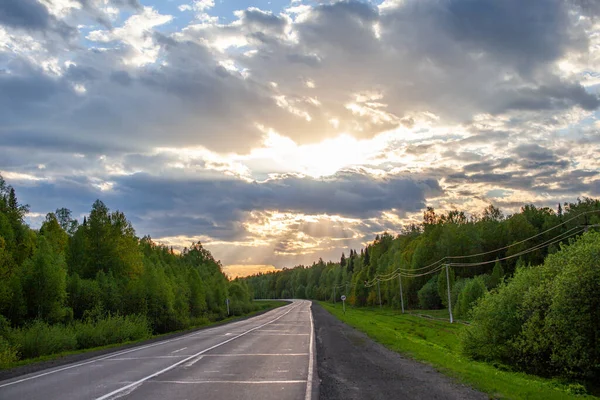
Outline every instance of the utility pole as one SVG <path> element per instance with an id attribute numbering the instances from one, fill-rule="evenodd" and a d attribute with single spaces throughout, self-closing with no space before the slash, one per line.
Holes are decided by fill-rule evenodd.
<path id="1" fill-rule="evenodd" d="M 402 313 L 404 313 L 404 309 L 403 294 L 403 290 L 402 286 L 401 275 L 400 274 L 398 275 L 399 281 L 399 285 L 401 304 Z"/>
<path id="2" fill-rule="evenodd" d="M 378 289 L 378 293 L 380 308 L 382 308 L 382 303 L 380 289 L 380 283 L 378 279 L 377 284 Z"/>
<path id="3" fill-rule="evenodd" d="M 447 282 L 448 296 L 448 306 L 450 321 L 450 323 L 453 323 L 453 319 L 451 303 L 451 297 L 449 277 L 449 269 L 448 264 L 445 265 L 446 271 Z"/>

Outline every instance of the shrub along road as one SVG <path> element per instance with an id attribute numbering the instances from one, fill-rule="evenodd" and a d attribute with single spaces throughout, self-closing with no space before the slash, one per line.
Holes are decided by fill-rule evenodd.
<path id="1" fill-rule="evenodd" d="M 437 372 L 434 368 L 402 356 L 374 342 L 364 334 L 345 324 L 325 310 L 317 303 L 313 303 L 313 314 L 316 332 L 317 346 L 317 363 L 320 382 L 320 400 L 383 399 L 486 399 L 489 397 L 457 383 Z"/>

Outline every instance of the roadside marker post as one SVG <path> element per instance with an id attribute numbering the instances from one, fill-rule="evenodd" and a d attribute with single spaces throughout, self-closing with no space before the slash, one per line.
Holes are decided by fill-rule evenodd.
<path id="1" fill-rule="evenodd" d="M 346 297 L 347 296 L 343 295 L 342 294 L 341 299 L 343 303 L 343 310 L 344 316 L 346 311 L 345 308 L 345 303 Z"/>
<path id="2" fill-rule="evenodd" d="M 335 306 L 336 300 L 336 288 L 334 285 L 333 292 L 333 300 Z"/>
<path id="3" fill-rule="evenodd" d="M 229 298 L 226 298 L 227 312 L 228 317 L 230 314 L 230 310 L 229 305 L 230 301 Z"/>
<path id="4" fill-rule="evenodd" d="M 448 294 L 448 306 L 450 321 L 450 323 L 453 323 L 453 319 L 451 301 L 450 283 L 449 280 L 449 269 L 448 264 L 445 265 L 446 269 L 447 284 Z"/>

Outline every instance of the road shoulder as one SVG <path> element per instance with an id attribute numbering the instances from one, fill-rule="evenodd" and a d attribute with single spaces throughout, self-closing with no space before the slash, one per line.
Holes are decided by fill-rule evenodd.
<path id="1" fill-rule="evenodd" d="M 371 340 L 368 336 L 345 324 L 325 310 L 318 303 L 313 302 L 312 309 L 316 335 L 317 361 L 317 371 L 320 379 L 319 396 L 320 400 L 352 399 L 487 399 L 488 396 L 458 383 L 438 372 L 432 367 L 402 356 Z"/>

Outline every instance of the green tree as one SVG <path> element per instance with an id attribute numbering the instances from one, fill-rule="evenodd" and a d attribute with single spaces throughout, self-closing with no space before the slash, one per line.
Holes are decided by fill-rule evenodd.
<path id="1" fill-rule="evenodd" d="M 66 286 L 66 265 L 61 254 L 56 254 L 45 237 L 41 234 L 38 238 L 36 251 L 32 260 L 28 260 L 25 266 L 25 275 L 23 281 L 24 292 L 26 296 L 28 307 L 28 312 L 30 316 L 46 320 L 50 322 L 56 322 L 61 320 L 65 315 L 64 305 L 67 297 Z"/>

